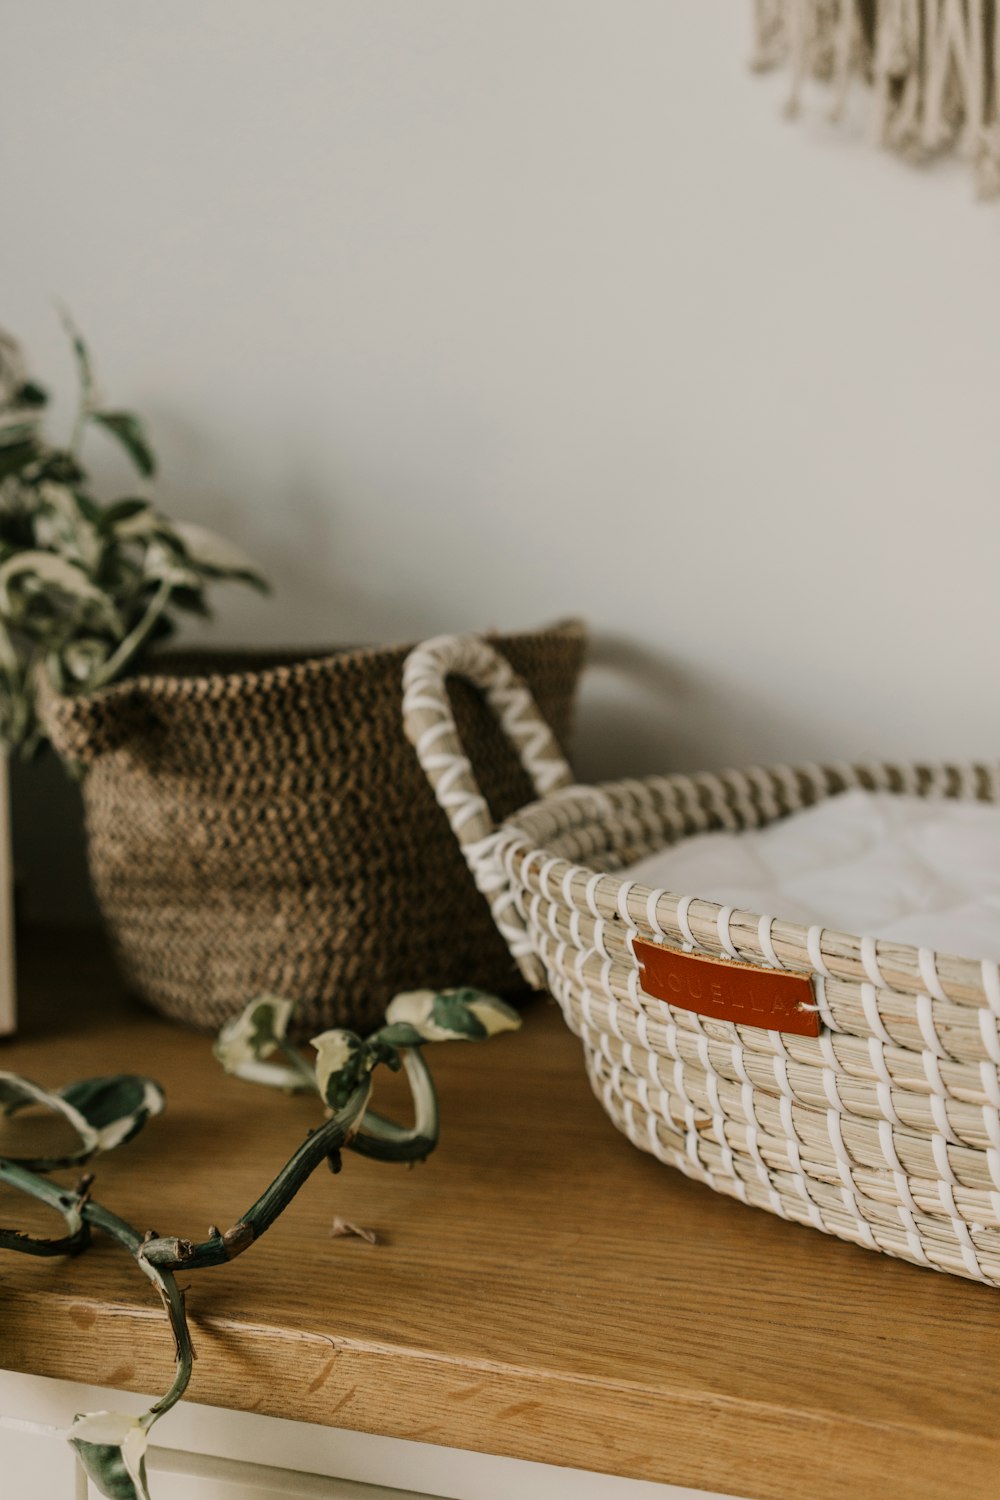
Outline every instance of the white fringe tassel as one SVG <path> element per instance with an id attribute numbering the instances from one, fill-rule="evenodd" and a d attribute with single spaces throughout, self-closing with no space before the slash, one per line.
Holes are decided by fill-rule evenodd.
<path id="1" fill-rule="evenodd" d="M 878 141 L 915 162 L 954 149 L 971 161 L 979 198 L 1000 197 L 1000 25 L 995 0 L 754 0 L 754 68 L 768 69 L 785 63 L 791 76 L 786 111 L 792 117 L 799 112 L 807 79 L 818 78 L 832 85 L 831 120 L 841 119 L 852 78 L 859 75 L 875 88 Z"/>

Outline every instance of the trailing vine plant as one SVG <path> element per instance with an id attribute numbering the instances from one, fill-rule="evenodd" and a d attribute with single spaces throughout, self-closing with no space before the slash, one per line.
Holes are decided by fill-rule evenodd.
<path id="1" fill-rule="evenodd" d="M 51 1180 L 49 1173 L 86 1164 L 99 1153 L 124 1144 L 165 1107 L 163 1089 L 149 1078 L 131 1075 L 89 1079 L 52 1091 L 11 1073 L 0 1073 L 0 1108 L 6 1116 L 38 1104 L 62 1116 L 76 1132 L 80 1145 L 62 1156 L 19 1158 L 0 1156 L 0 1182 L 30 1196 L 63 1216 L 65 1233 L 49 1240 L 0 1227 L 0 1249 L 47 1257 L 81 1253 L 97 1230 L 125 1249 L 158 1292 L 175 1339 L 176 1376 L 165 1394 L 140 1416 L 105 1411 L 78 1415 L 67 1435 L 89 1477 L 108 1500 L 151 1500 L 145 1462 L 151 1427 L 182 1397 L 190 1380 L 194 1355 L 183 1297 L 175 1276 L 227 1262 L 248 1249 L 278 1218 L 316 1168 L 324 1163 L 339 1172 L 344 1148 L 387 1162 L 415 1162 L 425 1159 L 437 1144 L 439 1124 L 435 1089 L 421 1050 L 426 1042 L 481 1039 L 520 1026 L 518 1014 L 500 1000 L 470 987 L 439 992 L 419 991 L 398 995 L 388 1006 L 385 1025 L 364 1039 L 345 1029 L 329 1030 L 314 1038 L 315 1064 L 309 1063 L 287 1037 L 295 1002 L 261 994 L 221 1030 L 213 1051 L 227 1073 L 279 1089 L 317 1093 L 326 1108 L 326 1121 L 311 1131 L 253 1205 L 225 1232 L 213 1226 L 201 1242 L 139 1230 L 93 1199 L 93 1176 L 85 1174 L 69 1189 Z M 407 1128 L 370 1109 L 375 1069 L 405 1070 L 414 1104 L 414 1123 Z"/>
<path id="2" fill-rule="evenodd" d="M 0 328 L 0 748 L 30 755 L 44 739 L 36 704 L 44 676 L 61 693 L 93 692 L 122 676 L 148 648 L 170 637 L 181 613 L 209 616 L 207 590 L 226 578 L 266 590 L 266 583 L 253 562 L 238 547 L 199 524 L 171 521 L 142 490 L 156 474 L 156 459 L 142 420 L 133 412 L 109 407 L 101 396 L 88 347 L 68 316 L 63 317 L 76 361 L 79 392 L 73 430 L 64 444 L 50 442 L 44 427 L 49 398 L 46 389 L 30 377 L 20 344 Z M 106 504 L 95 496 L 83 460 L 84 439 L 93 431 L 103 433 L 123 449 L 137 475 L 137 488 Z"/>

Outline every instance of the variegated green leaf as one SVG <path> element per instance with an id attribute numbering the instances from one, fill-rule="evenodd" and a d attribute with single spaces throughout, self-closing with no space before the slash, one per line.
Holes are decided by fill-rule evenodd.
<path id="1" fill-rule="evenodd" d="M 433 1019 L 435 991 L 427 989 L 400 993 L 392 1000 L 386 1010 L 386 1020 L 392 1026 L 406 1024 L 424 1041 L 449 1039 L 441 1034 Z"/>
<path id="2" fill-rule="evenodd" d="M 156 461 L 140 419 L 134 413 L 123 411 L 92 411 L 89 416 L 92 421 L 114 436 L 130 457 L 139 473 L 144 477 L 151 477 L 156 471 Z"/>
<path id="3" fill-rule="evenodd" d="M 0 481 L 11 475 L 19 474 L 37 459 L 39 450 L 36 442 L 32 440 L 0 447 Z"/>
<path id="4" fill-rule="evenodd" d="M 96 1153 L 110 1150 L 134 1137 L 148 1119 L 162 1112 L 165 1102 L 162 1089 L 150 1079 L 134 1075 L 117 1075 L 79 1081 L 59 1090 L 48 1090 L 30 1080 L 8 1072 L 0 1073 L 0 1108 L 7 1116 L 30 1106 L 40 1106 L 62 1116 L 78 1135 L 81 1146 L 58 1159 L 60 1164 L 83 1163 Z M 8 1156 L 7 1160 L 13 1160 L 47 1171 L 54 1164 L 52 1158 L 21 1158 Z"/>
<path id="5" fill-rule="evenodd" d="M 81 1115 L 96 1134 L 96 1150 L 108 1151 L 133 1139 L 147 1121 L 161 1113 L 166 1105 L 162 1088 L 152 1080 L 144 1076 L 122 1074 L 78 1081 L 59 1090 L 59 1096 Z"/>
<path id="6" fill-rule="evenodd" d="M 19 443 L 34 442 L 37 434 L 41 414 L 37 412 L 29 412 L 19 409 L 0 412 L 0 447 L 6 448 Z"/>
<path id="7" fill-rule="evenodd" d="M 235 1073 L 245 1064 L 270 1057 L 284 1037 L 295 1005 L 294 1001 L 272 995 L 262 994 L 250 1001 L 243 1011 L 222 1028 L 212 1050 L 226 1072 Z"/>
<path id="8" fill-rule="evenodd" d="M 40 409 L 45 407 L 49 400 L 48 392 L 34 380 L 25 380 L 15 392 L 13 398 L 13 404 L 20 408 Z"/>
<path id="9" fill-rule="evenodd" d="M 73 1162 L 84 1161 L 97 1150 L 97 1131 L 77 1109 L 57 1091 L 48 1090 L 29 1079 L 4 1071 L 0 1076 L 0 1107 L 5 1115 L 12 1115 L 24 1108 L 39 1106 L 63 1117 L 80 1138 L 80 1147 L 68 1155 L 67 1160 Z M 47 1161 L 9 1156 L 7 1159 L 46 1169 Z"/>
<path id="10" fill-rule="evenodd" d="M 79 498 L 70 486 L 61 482 L 48 479 L 40 482 L 37 488 L 38 499 L 43 507 L 60 515 L 68 522 L 74 524 L 87 519 L 82 509 Z"/>
<path id="11" fill-rule="evenodd" d="M 201 580 L 194 568 L 169 547 L 158 535 L 150 544 L 146 550 L 143 567 L 145 576 L 153 581 L 166 583 L 175 588 L 185 588 L 198 589 Z"/>
<path id="12" fill-rule="evenodd" d="M 481 1040 L 487 1035 L 485 1028 L 475 1016 L 460 993 L 444 992 L 435 995 L 431 1013 L 432 1023 L 443 1033 L 450 1033 L 453 1037 Z"/>
<path id="13" fill-rule="evenodd" d="M 26 577 L 39 585 L 56 589 L 66 594 L 104 604 L 106 600 L 101 590 L 94 585 L 79 565 L 55 553 L 31 550 L 18 553 L 8 558 L 0 567 L 0 608 L 5 614 L 11 609 L 10 587 L 16 578 Z"/>
<path id="14" fill-rule="evenodd" d="M 170 528 L 174 536 L 179 539 L 188 557 L 197 567 L 220 577 L 240 578 L 263 588 L 267 587 L 264 578 L 253 561 L 242 549 L 213 531 L 199 524 L 188 522 L 174 522 Z"/>
<path id="15" fill-rule="evenodd" d="M 163 519 L 152 505 L 146 504 L 140 509 L 110 523 L 117 539 L 126 542 L 151 537 L 163 528 Z M 105 514 L 105 525 L 110 524 Z"/>
<path id="16" fill-rule="evenodd" d="M 406 1048 L 419 1045 L 424 1039 L 416 1028 L 407 1022 L 398 1021 L 380 1028 L 376 1035 L 378 1039 L 392 1047 Z"/>
<path id="17" fill-rule="evenodd" d="M 488 993 L 473 990 L 462 992 L 466 997 L 465 1003 L 469 1011 L 482 1026 L 487 1036 L 492 1036 L 506 1031 L 517 1030 L 522 1026 L 521 1018 L 516 1010 L 498 997 Z"/>
<path id="18" fill-rule="evenodd" d="M 77 1416 L 68 1434 L 68 1439 L 78 1454 L 88 1476 L 106 1500 L 150 1500 L 145 1465 L 148 1434 L 139 1419 L 123 1413 L 99 1412 Z"/>
<path id="19" fill-rule="evenodd" d="M 139 523 L 140 533 L 145 525 L 152 525 L 156 520 L 156 514 L 149 500 L 139 497 L 125 497 L 108 505 L 101 510 L 99 520 L 102 529 L 122 533 L 123 529 L 127 532 L 131 523 Z"/>
<path id="20" fill-rule="evenodd" d="M 62 663 L 66 673 L 75 684 L 86 685 L 94 675 L 106 662 L 111 648 L 106 640 L 94 637 L 74 641 L 65 648 L 62 657 Z"/>
<path id="21" fill-rule="evenodd" d="M 95 582 L 104 549 L 104 542 L 91 516 L 85 497 L 67 483 L 48 479 L 38 484 L 37 491 L 39 503 L 35 521 L 35 540 L 38 547 L 53 552 L 82 567 L 90 579 Z"/>
<path id="22" fill-rule="evenodd" d="M 392 999 L 385 1015 L 390 1025 L 405 1024 L 413 1028 L 424 1041 L 480 1040 L 502 1031 L 516 1029 L 520 1024 L 520 1019 L 514 1010 L 497 997 L 469 986 L 439 991 L 425 990 L 403 993 Z"/>
<path id="23" fill-rule="evenodd" d="M 41 422 L 48 398 L 44 389 L 29 378 L 18 342 L 0 332 L 0 749 L 19 747 L 28 755 L 44 739 L 37 694 L 47 677 L 60 692 L 95 692 L 123 675 L 139 658 L 171 633 L 181 612 L 208 614 L 206 592 L 217 579 L 228 578 L 265 588 L 261 575 L 247 555 L 199 525 L 186 525 L 179 532 L 146 498 L 129 495 L 104 506 L 90 493 L 81 450 L 89 429 L 97 426 L 122 445 L 144 477 L 157 467 L 143 423 L 131 410 L 107 409 L 99 394 L 87 345 L 67 313 L 62 316 L 75 353 L 81 386 L 80 400 L 68 447 L 52 446 Z"/>
<path id="24" fill-rule="evenodd" d="M 319 1093 L 330 1108 L 336 1110 L 343 1107 L 366 1073 L 370 1073 L 374 1061 L 358 1036 L 347 1030 L 331 1029 L 313 1038 L 311 1044 L 317 1050 L 316 1076 Z"/>
<path id="25" fill-rule="evenodd" d="M 64 329 L 70 340 L 76 362 L 81 394 L 82 406 L 87 407 L 93 402 L 95 390 L 95 381 L 92 363 L 87 346 L 67 309 L 61 308 L 60 315 Z"/>

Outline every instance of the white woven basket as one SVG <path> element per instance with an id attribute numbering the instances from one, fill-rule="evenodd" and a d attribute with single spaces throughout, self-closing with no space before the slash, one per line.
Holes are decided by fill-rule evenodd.
<path id="1" fill-rule="evenodd" d="M 691 776 L 673 775 L 578 787 L 523 682 L 489 646 L 471 638 L 441 637 L 414 650 L 404 671 L 404 716 L 409 736 L 517 963 L 532 985 L 550 990 L 582 1044 L 592 1086 L 614 1122 L 635 1145 L 720 1191 L 793 1220 L 925 1266 L 1000 1286 L 1000 972 L 997 965 L 798 924 L 623 880 L 612 871 L 697 831 L 757 827 L 851 787 L 937 797 L 1000 800 L 1000 767 L 857 765 L 783 767 Z M 634 939 L 764 970 L 793 971 L 812 979 L 820 1035 L 800 1036 L 695 1014 L 644 993 Z M 482 688 L 533 780 L 540 799 L 496 829 L 458 738 L 445 685 L 451 674 Z"/>

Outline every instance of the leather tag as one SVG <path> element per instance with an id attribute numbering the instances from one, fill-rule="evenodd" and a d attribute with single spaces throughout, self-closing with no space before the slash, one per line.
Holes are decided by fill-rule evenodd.
<path id="1" fill-rule="evenodd" d="M 707 1017 L 816 1038 L 820 1033 L 820 1022 L 811 979 L 804 975 L 759 968 L 726 959 L 685 952 L 635 937 L 631 946 L 641 966 L 641 987 L 647 995 Z"/>

